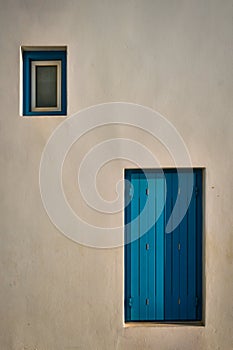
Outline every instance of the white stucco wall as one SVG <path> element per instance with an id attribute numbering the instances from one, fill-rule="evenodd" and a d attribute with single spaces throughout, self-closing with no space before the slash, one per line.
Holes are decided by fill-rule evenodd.
<path id="1" fill-rule="evenodd" d="M 232 271 L 233 249 L 232 210 L 232 150 L 233 76 L 232 72 L 233 52 L 232 40 L 233 32 L 233 0 L 203 0 L 105 1 L 0 0 L 0 48 L 0 100 L 1 104 L 0 121 L 1 234 L 0 255 L 1 268 L 0 297 L 0 349 L 13 350 L 135 349 L 183 350 L 190 349 L 229 350 L 233 348 Z M 68 103 L 69 115 L 95 104 L 113 101 L 125 101 L 145 105 L 161 113 L 178 129 L 188 148 L 194 166 L 206 166 L 205 221 L 205 286 L 206 294 L 205 327 L 182 326 L 124 327 L 122 321 L 123 303 L 123 248 L 100 250 L 78 245 L 61 234 L 50 221 L 43 207 L 39 190 L 38 172 L 41 155 L 47 140 L 55 128 L 62 122 L 62 118 L 24 118 L 19 115 L 19 55 L 21 45 L 68 45 Z M 112 127 L 101 128 L 87 135 L 71 149 L 64 171 L 64 186 L 69 200 L 75 210 L 85 218 L 101 223 L 107 220 L 113 225 L 122 221 L 122 213 L 109 219 L 97 215 L 82 204 L 75 183 L 75 170 L 82 158 L 92 145 L 114 135 L 132 138 L 148 146 L 157 157 L 163 167 L 172 165 L 171 158 L 158 143 L 143 132 L 129 127 Z M 115 183 L 122 175 L 122 169 L 128 162 L 115 161 L 105 166 L 97 180 L 101 193 L 109 199 L 114 198 Z"/>

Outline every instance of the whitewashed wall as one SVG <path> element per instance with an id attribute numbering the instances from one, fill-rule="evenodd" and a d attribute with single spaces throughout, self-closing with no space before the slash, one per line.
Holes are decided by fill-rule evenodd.
<path id="1" fill-rule="evenodd" d="M 233 257 L 232 218 L 232 150 L 233 76 L 232 71 L 233 53 L 232 46 L 233 26 L 232 22 L 233 6 L 232 0 L 117 1 L 33 0 L 0 0 L 0 63 L 0 100 L 1 104 L 0 121 L 1 234 L 0 255 L 1 268 L 0 297 L 0 348 L 17 350 L 132 349 L 186 350 L 193 349 L 229 350 L 233 348 L 232 327 L 233 323 L 232 306 L 232 261 Z M 205 327 L 176 326 L 124 327 L 122 321 L 123 303 L 123 248 L 100 250 L 81 246 L 64 237 L 49 220 L 41 202 L 38 180 L 39 165 L 42 152 L 48 138 L 56 127 L 63 122 L 62 118 L 24 118 L 19 115 L 20 45 L 68 45 L 68 103 L 69 115 L 95 104 L 113 101 L 127 101 L 151 107 L 166 117 L 180 132 L 189 150 L 194 166 L 206 166 L 205 221 L 205 242 L 206 304 Z M 74 209 L 86 219 L 100 224 L 106 220 L 113 225 L 122 221 L 122 213 L 115 217 L 107 218 L 98 216 L 81 203 L 75 184 L 75 169 L 91 145 L 114 135 L 133 138 L 148 146 L 158 157 L 163 167 L 172 165 L 171 159 L 161 146 L 141 131 L 120 126 L 103 128 L 84 137 L 70 152 L 64 172 L 64 185 L 67 196 Z M 118 161 L 106 165 L 98 178 L 98 185 L 103 196 L 111 200 L 115 195 L 115 182 L 122 177 L 122 168 L 130 164 Z"/>

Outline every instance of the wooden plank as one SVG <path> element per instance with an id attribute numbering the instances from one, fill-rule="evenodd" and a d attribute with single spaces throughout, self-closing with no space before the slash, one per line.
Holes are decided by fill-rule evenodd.
<path id="1" fill-rule="evenodd" d="M 173 240 L 172 238 L 172 298 L 172 307 L 171 320 L 179 320 L 179 313 L 180 305 L 179 301 L 180 295 L 179 296 L 180 290 L 179 286 L 180 284 L 180 271 L 179 250 L 178 248 L 179 244 L 179 226 L 172 231 Z M 172 196 L 173 208 L 174 208 L 176 201 L 178 193 L 178 181 L 176 173 L 174 173 L 172 177 Z"/>
<path id="2" fill-rule="evenodd" d="M 197 268 L 196 277 L 197 275 L 196 296 L 197 300 L 196 301 L 196 320 L 202 320 L 202 238 L 202 228 L 203 224 L 202 219 L 203 214 L 202 201 L 203 189 L 202 182 L 203 178 L 201 169 L 199 169 L 196 173 L 196 185 L 198 189 L 198 192 L 196 197 L 197 207 L 197 215 L 196 219 L 197 223 L 196 243 L 197 249 Z"/>
<path id="3" fill-rule="evenodd" d="M 165 215 L 164 211 L 165 189 L 165 180 L 161 177 L 156 178 L 155 201 L 155 206 L 157 219 L 156 226 L 156 241 L 155 245 L 156 249 L 156 320 L 164 320 L 164 223 Z M 162 213 L 159 215 L 160 211 Z"/>
<path id="4" fill-rule="evenodd" d="M 172 278 L 173 280 L 172 271 L 172 247 L 173 233 L 171 232 L 169 233 L 165 233 L 165 320 L 169 320 L 172 319 Z M 165 216 L 165 224 L 167 225 L 168 222 L 172 211 L 173 203 L 171 193 L 172 195 L 172 174 L 170 173 L 165 173 L 166 185 L 166 193 Z"/>
<path id="5" fill-rule="evenodd" d="M 149 299 L 148 312 L 148 320 L 152 320 L 152 321 L 156 319 L 155 310 L 155 293 L 156 295 L 155 286 L 155 253 L 156 249 L 155 240 L 155 223 L 156 219 L 155 212 L 155 187 L 156 185 L 155 180 L 155 176 L 148 178 L 148 187 L 149 191 L 148 198 L 148 205 L 149 209 L 148 222 L 149 228 L 148 233 L 148 237 L 149 249 L 147 250 L 148 268 L 148 295 Z"/>
<path id="6" fill-rule="evenodd" d="M 140 199 L 140 213 L 139 226 L 140 230 L 139 249 L 140 254 L 139 259 L 139 275 L 140 295 L 139 306 L 140 320 L 148 320 L 148 306 L 146 303 L 146 299 L 148 299 L 148 266 L 146 246 L 148 238 L 147 230 L 148 228 L 147 223 L 148 207 L 146 190 L 148 185 L 144 175 L 140 175 L 140 183 L 139 187 Z"/>
<path id="7" fill-rule="evenodd" d="M 181 198 L 180 207 L 180 214 L 181 212 L 181 206 L 186 205 L 187 211 L 183 219 L 180 224 L 180 252 L 179 250 L 180 256 L 180 313 L 179 320 L 187 320 L 187 314 L 188 300 L 187 296 L 188 292 L 187 288 L 188 286 L 188 252 L 187 250 L 188 246 L 187 241 L 188 229 L 187 225 L 188 219 L 187 221 L 188 209 L 188 200 L 187 195 L 188 185 L 187 176 L 190 176 L 190 174 L 185 172 L 180 174 L 181 181 L 180 200 Z"/>
<path id="8" fill-rule="evenodd" d="M 125 283 L 124 288 L 125 286 L 125 303 L 124 301 L 125 309 L 125 321 L 131 321 L 131 308 L 129 304 L 129 301 L 131 297 L 131 246 L 130 242 L 131 234 L 130 230 L 131 212 L 131 204 L 125 206 L 125 215 L 124 219 L 125 229 L 124 235 L 125 233 L 125 238 L 124 243 L 125 241 L 124 252 L 124 266 L 125 274 L 124 279 Z M 129 183 L 131 179 L 131 175 L 127 171 L 125 174 L 125 179 L 129 181 L 127 183 L 126 181 L 125 192 L 125 203 L 129 203 L 130 197 L 130 185 Z"/>
<path id="9" fill-rule="evenodd" d="M 140 316 L 139 301 L 140 297 L 139 292 L 139 285 L 140 281 L 139 272 L 140 270 L 139 261 L 139 214 L 140 210 L 139 205 L 139 180 L 137 174 L 132 174 L 131 179 L 131 183 L 133 187 L 133 196 L 131 202 L 131 237 L 133 237 L 133 241 L 131 243 L 131 295 L 132 299 L 131 314 L 131 320 L 134 321 L 140 320 Z"/>
<path id="10" fill-rule="evenodd" d="M 191 200 L 188 212 L 188 269 L 188 297 L 187 318 L 189 320 L 196 320 L 196 195 L 195 191 L 196 183 L 194 180 L 194 186 Z M 195 176 L 194 179 L 195 180 Z"/>

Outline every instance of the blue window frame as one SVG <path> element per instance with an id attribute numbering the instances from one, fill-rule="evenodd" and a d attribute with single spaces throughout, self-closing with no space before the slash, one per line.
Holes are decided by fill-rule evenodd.
<path id="1" fill-rule="evenodd" d="M 65 50 L 39 50 L 31 50 L 33 51 L 24 50 L 22 56 L 23 54 L 23 115 L 28 116 L 59 115 L 67 115 L 67 57 Z"/>
<path id="2" fill-rule="evenodd" d="M 202 169 L 179 169 L 179 176 L 175 169 L 153 170 L 143 170 L 125 170 L 126 185 L 125 192 L 125 321 L 149 321 L 172 322 L 201 321 L 202 317 Z M 166 228 L 176 203 L 178 216 L 182 211 L 182 205 L 186 206 L 183 217 L 177 227 L 174 223 L 176 214 L 172 215 L 170 232 Z"/>

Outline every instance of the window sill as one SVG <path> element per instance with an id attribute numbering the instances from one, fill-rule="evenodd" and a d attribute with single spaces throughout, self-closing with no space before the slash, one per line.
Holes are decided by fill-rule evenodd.
<path id="1" fill-rule="evenodd" d="M 196 321 L 178 322 L 155 322 L 151 321 L 153 322 L 128 322 L 123 324 L 124 329 L 125 328 L 138 327 L 184 327 L 205 327 L 205 326 L 204 322 L 200 321 Z"/>
<path id="2" fill-rule="evenodd" d="M 29 119 L 40 119 L 47 118 L 45 119 L 49 118 L 51 119 L 62 118 L 66 118 L 69 116 L 67 115 L 21 115 L 22 118 Z"/>

